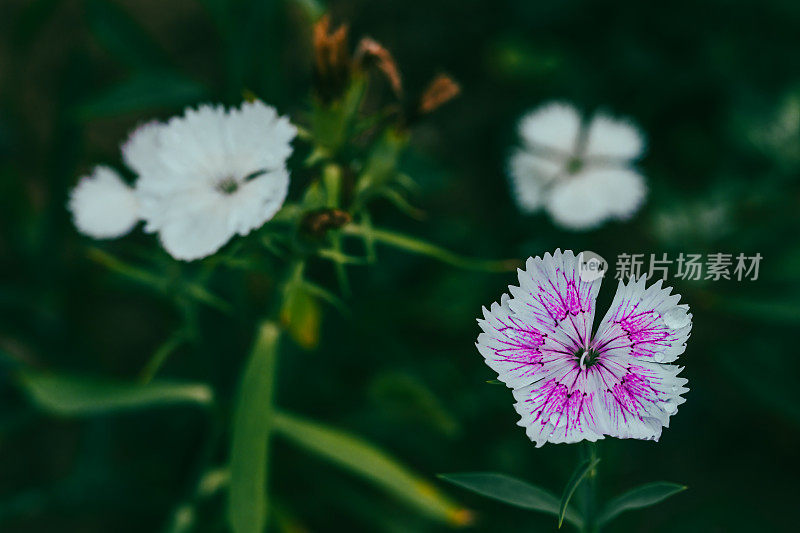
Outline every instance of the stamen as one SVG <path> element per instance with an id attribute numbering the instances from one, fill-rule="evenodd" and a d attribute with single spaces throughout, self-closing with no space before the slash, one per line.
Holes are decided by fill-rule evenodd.
<path id="1" fill-rule="evenodd" d="M 231 177 L 227 177 L 219 182 L 216 186 L 217 190 L 225 194 L 232 194 L 238 190 L 239 184 L 235 178 Z"/>
<path id="2" fill-rule="evenodd" d="M 586 370 L 585 361 L 586 356 L 587 358 L 588 351 L 584 351 L 584 352 L 581 356 L 579 363 L 581 370 Z"/>

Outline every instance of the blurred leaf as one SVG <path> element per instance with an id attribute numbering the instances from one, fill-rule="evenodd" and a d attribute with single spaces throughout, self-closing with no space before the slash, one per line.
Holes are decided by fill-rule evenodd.
<path id="1" fill-rule="evenodd" d="M 501 473 L 491 472 L 475 472 L 473 473 L 457 473 L 440 475 L 439 477 L 454 484 L 482 495 L 524 509 L 538 511 L 559 516 L 559 498 L 546 490 L 518 479 Z M 571 507 L 567 506 L 565 514 L 566 520 L 580 528 L 583 522 L 579 514 Z"/>
<path id="2" fill-rule="evenodd" d="M 186 403 L 191 404 L 208 405 L 213 402 L 213 392 L 208 385 L 200 383 L 189 383 L 161 380 L 145 384 L 107 379 L 100 379 L 83 376 L 48 374 L 27 370 L 19 373 L 19 381 L 24 391 L 40 409 L 54 415 L 67 416 L 93 415 L 128 410 L 140 409 L 165 405 Z"/>
<path id="3" fill-rule="evenodd" d="M 339 430 L 285 413 L 280 412 L 275 414 L 274 424 L 275 430 L 302 447 L 342 467 L 393 494 L 431 518 L 457 526 L 467 525 L 472 519 L 469 511 L 459 506 L 441 493 L 434 486 L 406 468 L 389 455 L 361 439 Z"/>
<path id="4" fill-rule="evenodd" d="M 423 423 L 448 436 L 453 436 L 457 434 L 460 428 L 457 419 L 448 411 L 440 400 L 424 381 L 415 375 L 397 372 L 383 374 L 378 377 L 370 384 L 369 394 L 387 410 L 391 410 L 395 417 L 403 417 L 412 423 Z"/>
<path id="5" fill-rule="evenodd" d="M 565 487 L 561 497 L 558 514 L 559 524 L 560 528 L 565 518 L 570 500 L 577 488 L 583 480 L 595 467 L 600 462 L 600 458 L 592 458 L 580 463 Z"/>
<path id="6" fill-rule="evenodd" d="M 208 88 L 199 82 L 178 73 L 166 71 L 148 71 L 136 74 L 125 80 L 114 85 L 105 91 L 86 101 L 75 110 L 79 119 L 84 120 L 120 115 L 126 113 L 176 108 L 180 108 L 208 97 Z"/>
<path id="7" fill-rule="evenodd" d="M 448 264 L 461 268 L 494 272 L 502 272 L 511 271 L 522 264 L 516 260 L 487 260 L 464 257 L 438 246 L 416 238 L 399 233 L 372 227 L 368 228 L 354 224 L 349 224 L 343 228 L 344 233 L 351 235 L 367 236 L 376 242 L 380 242 L 413 253 L 428 256 Z"/>
<path id="8" fill-rule="evenodd" d="M 107 0 L 89 0 L 86 4 L 86 15 L 90 30 L 101 44 L 105 47 L 114 58 L 135 69 L 151 69 L 165 66 L 165 53 L 134 19 L 117 4 Z"/>
<path id="9" fill-rule="evenodd" d="M 273 397 L 278 345 L 280 331 L 277 325 L 271 322 L 264 322 L 259 328 L 257 337 L 242 378 L 234 412 L 230 458 L 230 488 L 227 514 L 229 523 L 234 533 L 262 533 L 267 523 L 268 507 L 267 481 L 268 476 L 269 437 L 274 420 Z"/>
<path id="10" fill-rule="evenodd" d="M 601 525 L 608 522 L 623 512 L 642 508 L 654 505 L 673 495 L 682 492 L 688 488 L 683 485 L 667 482 L 652 482 L 635 488 L 616 498 L 607 504 L 599 519 Z"/>

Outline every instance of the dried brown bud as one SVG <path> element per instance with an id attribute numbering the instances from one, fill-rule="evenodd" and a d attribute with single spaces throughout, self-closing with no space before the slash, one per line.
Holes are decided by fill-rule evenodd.
<path id="1" fill-rule="evenodd" d="M 422 114 L 427 114 L 437 109 L 460 94 L 461 90 L 460 86 L 449 76 L 445 74 L 439 74 L 431 81 L 423 93 L 419 105 L 419 112 Z"/>
<path id="2" fill-rule="evenodd" d="M 394 59 L 388 50 L 376 41 L 370 38 L 363 38 L 358 45 L 355 55 L 355 60 L 357 64 L 363 67 L 369 59 L 374 61 L 379 69 L 388 80 L 393 91 L 398 98 L 402 98 L 402 82 L 399 70 Z"/>
<path id="3" fill-rule="evenodd" d="M 305 232 L 313 236 L 318 237 L 324 236 L 326 232 L 332 229 L 337 229 L 352 221 L 352 216 L 347 212 L 339 209 L 329 208 L 322 208 L 308 213 L 304 216 L 301 225 Z"/>
<path id="4" fill-rule="evenodd" d="M 313 27 L 313 38 L 316 79 L 320 93 L 327 96 L 338 94 L 348 81 L 351 64 L 350 55 L 348 49 L 348 35 L 349 31 L 347 25 L 341 25 L 332 32 L 330 18 L 326 13 Z"/>

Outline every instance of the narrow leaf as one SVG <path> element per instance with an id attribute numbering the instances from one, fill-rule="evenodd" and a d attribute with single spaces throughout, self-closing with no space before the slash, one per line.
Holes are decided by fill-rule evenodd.
<path id="1" fill-rule="evenodd" d="M 342 467 L 389 492 L 431 518 L 457 526 L 467 525 L 471 520 L 470 512 L 449 499 L 431 484 L 399 463 L 389 455 L 365 441 L 343 431 L 310 421 L 285 413 L 275 413 L 274 428 L 288 439 L 311 452 Z"/>
<path id="2" fill-rule="evenodd" d="M 666 499 L 671 496 L 686 490 L 687 486 L 669 482 L 651 482 L 635 488 L 610 501 L 601 514 L 599 521 L 601 525 L 610 521 L 623 512 L 642 508 L 654 505 Z"/>
<path id="3" fill-rule="evenodd" d="M 517 260 L 485 260 L 461 256 L 443 248 L 419 239 L 399 233 L 375 228 L 367 229 L 359 225 L 351 224 L 344 227 L 343 231 L 347 234 L 368 237 L 372 240 L 417 254 L 428 256 L 454 266 L 467 269 L 494 272 L 503 272 L 513 270 L 521 264 Z"/>
<path id="4" fill-rule="evenodd" d="M 565 487 L 560 502 L 558 514 L 560 528 L 564 521 L 570 500 L 577 488 L 583 480 L 596 466 L 600 461 L 599 457 L 594 459 L 588 459 L 584 462 L 580 463 Z"/>
<path id="5" fill-rule="evenodd" d="M 481 495 L 524 509 L 542 512 L 558 516 L 560 511 L 560 503 L 558 497 L 546 490 L 513 477 L 501 473 L 491 472 L 468 472 L 439 475 L 440 478 Z M 582 527 L 582 520 L 577 512 L 572 508 L 568 506 L 564 515 L 566 520 L 578 527 Z"/>
<path id="6" fill-rule="evenodd" d="M 210 387 L 201 383 L 188 383 L 160 380 L 145 384 L 105 379 L 90 378 L 83 376 L 48 374 L 27 370 L 18 374 L 20 384 L 28 396 L 40 409 L 53 415 L 66 416 L 83 416 L 138 409 L 171 404 L 192 404 L 207 405 L 213 402 L 213 394 Z"/>
<path id="7" fill-rule="evenodd" d="M 233 418 L 233 431 L 230 462 L 230 488 L 227 515 L 233 533 L 262 533 L 267 522 L 268 504 L 267 493 L 269 438 L 274 415 L 272 406 L 278 342 L 280 330 L 273 322 L 266 322 L 261 325 L 241 382 Z"/>

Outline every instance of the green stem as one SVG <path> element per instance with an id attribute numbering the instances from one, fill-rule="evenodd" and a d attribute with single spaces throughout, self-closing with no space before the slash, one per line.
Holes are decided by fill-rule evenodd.
<path id="1" fill-rule="evenodd" d="M 598 515 L 597 486 L 597 481 L 598 471 L 596 465 L 587 475 L 582 485 L 581 489 L 584 523 L 582 530 L 585 533 L 599 533 L 600 529 L 597 519 Z M 587 460 L 594 461 L 598 458 L 597 445 L 595 442 L 587 442 L 583 451 L 583 459 Z"/>

